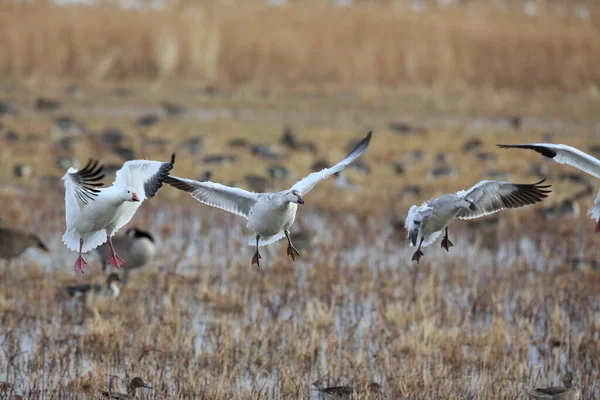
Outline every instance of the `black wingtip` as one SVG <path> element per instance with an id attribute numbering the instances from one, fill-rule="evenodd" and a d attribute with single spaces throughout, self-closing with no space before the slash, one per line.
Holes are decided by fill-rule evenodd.
<path id="1" fill-rule="evenodd" d="M 548 189 L 552 187 L 551 186 L 550 184 L 544 185 L 540 185 L 546 181 L 546 180 L 545 176 L 543 179 L 531 185 L 532 186 L 542 193 L 550 193 L 553 191 Z"/>
<path id="2" fill-rule="evenodd" d="M 171 163 L 173 166 L 175 162 L 176 155 L 177 154 L 173 153 L 172 152 L 170 164 Z"/>
<path id="3" fill-rule="evenodd" d="M 362 139 L 348 155 L 347 157 L 352 155 L 358 152 L 364 152 L 368 146 L 372 135 L 372 131 L 369 131 L 369 132 L 366 137 Z"/>
<path id="4" fill-rule="evenodd" d="M 365 147 L 369 145 L 371 138 L 372 134 L 372 130 L 370 130 L 367 135 L 363 140 L 364 145 Z"/>
<path id="5" fill-rule="evenodd" d="M 519 145 L 515 145 L 497 144 L 498 147 L 506 149 L 509 148 L 513 148 L 526 149 L 533 150 L 549 158 L 553 158 L 557 156 L 557 152 L 547 147 L 539 145 L 523 144 Z"/>

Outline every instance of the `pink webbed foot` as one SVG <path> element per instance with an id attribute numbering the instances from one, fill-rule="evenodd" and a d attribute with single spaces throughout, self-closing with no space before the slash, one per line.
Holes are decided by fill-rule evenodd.
<path id="1" fill-rule="evenodd" d="M 124 260 L 118 256 L 115 252 L 111 252 L 109 255 L 109 259 L 108 260 L 109 264 L 115 266 L 115 267 L 120 269 L 120 266 L 124 264 L 125 264 L 125 260 Z"/>
<path id="2" fill-rule="evenodd" d="M 74 265 L 74 269 L 77 273 L 78 272 L 84 273 L 84 268 L 87 264 L 87 263 L 83 257 L 82 255 L 79 255 Z"/>

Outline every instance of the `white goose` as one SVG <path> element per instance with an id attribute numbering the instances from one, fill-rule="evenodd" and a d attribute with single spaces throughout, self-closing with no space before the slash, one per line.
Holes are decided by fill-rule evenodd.
<path id="1" fill-rule="evenodd" d="M 83 258 L 82 254 L 94 249 L 108 240 L 111 251 L 109 257 L 109 264 L 119 267 L 126 262 L 115 253 L 111 238 L 120 228 L 129 222 L 143 201 L 154 196 L 173 167 L 175 160 L 175 154 L 173 154 L 170 162 L 162 162 L 146 160 L 135 160 L 125 162 L 122 168 L 117 171 L 115 180 L 111 187 L 98 189 L 103 184 L 98 182 L 104 177 L 101 173 L 103 166 L 98 166 L 98 162 L 90 160 L 81 171 L 71 167 L 62 178 L 65 183 L 66 229 L 62 240 L 68 249 L 80 252 L 74 266 L 75 270 L 83 273 L 84 267 L 87 263 Z"/>
<path id="2" fill-rule="evenodd" d="M 285 237 L 288 241 L 287 253 L 295 262 L 295 257 L 300 255 L 292 243 L 289 234 L 289 229 L 294 222 L 298 204 L 304 204 L 303 196 L 310 192 L 316 184 L 342 170 L 364 153 L 368 146 L 371 136 L 371 131 L 342 161 L 331 167 L 310 174 L 296 183 L 288 190 L 275 193 L 256 193 L 215 183 L 209 181 L 203 182 L 172 176 L 166 177 L 165 182 L 178 189 L 188 192 L 193 197 L 203 203 L 232 213 L 248 219 L 247 227 L 255 233 L 249 241 L 250 246 L 256 246 L 256 250 L 251 263 L 260 266 L 259 261 L 261 257 L 258 247 L 271 244 Z"/>
<path id="3" fill-rule="evenodd" d="M 497 145 L 502 148 L 517 148 L 533 150 L 561 164 L 565 164 L 573 166 L 595 177 L 600 179 L 600 160 L 582 151 L 570 146 L 562 144 L 546 144 L 530 144 L 508 145 Z M 600 233 L 600 190 L 594 201 L 593 207 L 588 210 L 587 214 L 596 221 L 595 233 Z"/>
<path id="4" fill-rule="evenodd" d="M 418 262 L 423 254 L 420 248 L 432 244 L 440 235 L 442 230 L 445 230 L 445 234 L 440 245 L 447 250 L 453 245 L 448 238 L 448 226 L 455 218 L 464 219 L 473 219 L 494 213 L 507 208 L 517 208 L 537 203 L 547 196 L 549 185 L 541 185 L 546 179 L 533 184 L 518 184 L 496 181 L 481 181 L 466 191 L 462 190 L 454 194 L 448 194 L 430 200 L 419 206 L 413 205 L 410 209 L 405 223 L 411 247 L 418 244 L 418 248 L 411 259 Z"/>

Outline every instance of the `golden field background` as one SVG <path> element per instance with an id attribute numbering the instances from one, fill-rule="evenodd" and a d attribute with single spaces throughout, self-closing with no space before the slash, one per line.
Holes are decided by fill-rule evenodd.
<path id="1" fill-rule="evenodd" d="M 101 8 L 84 6 L 66 9 L 39 2 L 24 5 L 0 4 L 0 72 L 5 78 L 46 77 L 72 77 L 99 80 L 190 78 L 218 85 L 254 84 L 292 86 L 332 84 L 354 88 L 358 85 L 378 85 L 387 87 L 410 83 L 419 83 L 458 87 L 469 85 L 527 89 L 543 86 L 572 90 L 585 90 L 599 81 L 600 73 L 596 67 L 600 57 L 599 6 L 591 2 L 582 2 L 587 12 L 585 19 L 577 16 L 576 2 L 538 2 L 538 16 L 531 17 L 523 13 L 524 2 L 514 2 L 511 8 L 485 7 L 483 2 L 456 2 L 458 6 L 447 8 L 430 7 L 423 12 L 416 12 L 401 3 L 363 2 L 344 8 L 327 6 L 327 2 L 297 1 L 281 7 L 273 7 L 258 1 L 236 2 L 192 2 L 159 10 L 124 10 L 114 7 Z M 556 16 L 559 5 L 564 15 Z"/>
<path id="2" fill-rule="evenodd" d="M 322 399 L 314 387 L 379 382 L 387 399 L 526 399 L 532 387 L 558 385 L 563 372 L 572 371 L 585 400 L 599 397 L 599 235 L 593 235 L 594 222 L 585 215 L 598 189 L 597 181 L 569 167 L 555 164 L 534 153 L 498 149 L 495 144 L 548 141 L 573 145 L 598 156 L 600 145 L 600 5 L 590 1 L 458 1 L 444 7 L 429 2 L 423 10 L 406 1 L 359 1 L 340 8 L 323 1 L 291 1 L 277 8 L 258 1 L 183 1 L 162 9 L 122 9 L 116 5 L 59 7 L 48 2 L 0 3 L 0 218 L 9 226 L 37 233 L 51 250 L 50 255 L 31 250 L 15 261 L 0 260 L 0 400 L 19 393 L 29 399 L 97 398 L 110 376 L 141 376 L 155 388 L 137 393 L 140 399 Z M 335 163 L 370 130 L 374 131 L 370 147 L 360 160 L 365 166 L 345 169 L 346 183 L 331 177 L 307 195 L 292 231 L 302 256 L 294 263 L 286 255 L 283 241 L 263 249 L 262 269 L 249 266 L 252 253 L 244 220 L 204 206 L 169 186 L 143 205 L 130 224 L 151 231 L 159 244 L 157 256 L 149 266 L 133 273 L 116 301 L 84 302 L 65 299 L 64 285 L 106 281 L 93 254 L 83 277 L 71 270 L 75 255 L 62 245 L 65 165 L 97 158 L 113 169 L 128 157 L 167 160 L 172 152 L 178 154 L 173 174 L 196 179 L 211 171 L 211 180 L 250 189 L 257 179 L 273 190 L 283 190 L 313 170 L 317 162 Z M 554 191 L 542 204 L 469 222 L 456 221 L 449 230 L 455 246 L 447 253 L 436 244 L 426 248 L 420 265 L 413 263 L 401 220 L 410 206 L 442 194 L 467 188 L 483 178 L 532 183 L 546 176 Z M 312 143 L 315 150 L 290 148 L 282 139 L 288 129 L 298 141 Z M 272 145 L 277 154 L 271 160 L 252 153 L 253 145 Z M 285 179 L 268 177 L 270 166 L 284 167 L 292 174 Z M 550 209 L 573 198 L 573 209 L 550 213 Z M 209 156 L 234 157 L 231 162 L 208 163 Z M 121 140 L 107 138 L 107 129 L 122 132 Z M 442 166 L 452 172 L 435 178 L 432 172 Z M 354 399 L 376 399 L 372 394 L 358 394 Z M 16 177 L 15 168 L 28 172 Z"/>

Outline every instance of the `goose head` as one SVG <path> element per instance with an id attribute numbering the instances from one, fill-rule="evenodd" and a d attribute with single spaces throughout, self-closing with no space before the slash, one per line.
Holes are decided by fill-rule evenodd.
<path id="1" fill-rule="evenodd" d="M 292 190 L 287 193 L 285 197 L 288 202 L 299 204 L 303 204 L 305 203 L 303 198 L 301 194 L 298 190 Z"/>
<path id="2" fill-rule="evenodd" d="M 107 286 L 109 287 L 114 283 L 120 281 L 119 277 L 116 273 L 112 273 L 108 276 L 107 281 Z"/>
<path id="3" fill-rule="evenodd" d="M 50 251 L 46 245 L 38 238 L 35 235 L 34 237 L 36 240 L 36 247 L 41 250 L 45 252 L 49 253 Z"/>
<path id="4" fill-rule="evenodd" d="M 461 199 L 460 203 L 460 207 L 466 209 L 468 209 L 472 211 L 476 211 L 477 210 L 476 206 L 474 202 L 468 198 L 464 197 L 466 198 Z"/>
<path id="5" fill-rule="evenodd" d="M 154 243 L 155 241 L 153 236 L 148 232 L 135 227 L 133 227 L 126 230 L 126 236 L 132 239 L 140 239 L 145 238 L 149 240 L 150 242 Z"/>
<path id="6" fill-rule="evenodd" d="M 152 389 L 151 385 L 145 383 L 141 377 L 136 377 L 131 380 L 131 381 L 129 385 L 128 391 L 130 394 L 134 394 L 137 388 L 143 388 Z"/>
<path id="7" fill-rule="evenodd" d="M 121 193 L 121 197 L 123 201 L 135 202 L 139 202 L 140 200 L 134 188 L 130 187 L 126 187 Z"/>

